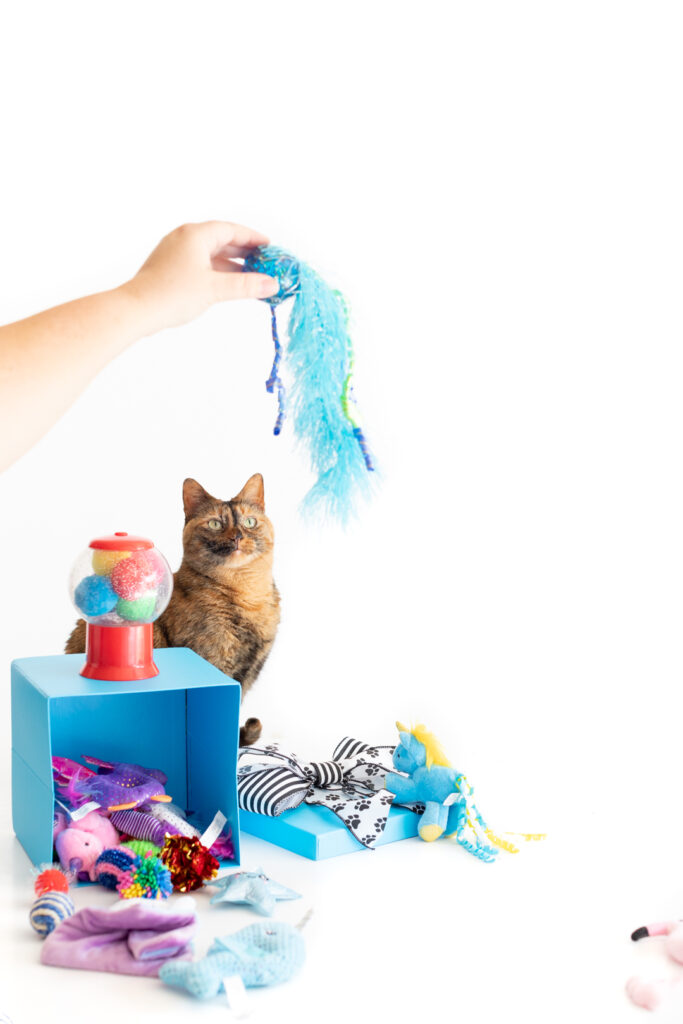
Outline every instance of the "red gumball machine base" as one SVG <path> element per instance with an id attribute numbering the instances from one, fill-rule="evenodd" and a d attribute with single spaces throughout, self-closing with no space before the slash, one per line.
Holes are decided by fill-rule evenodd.
<path id="1" fill-rule="evenodd" d="M 102 680 L 117 681 L 138 680 L 152 678 L 158 675 L 159 671 L 153 660 L 153 623 L 112 628 L 88 623 L 86 631 L 86 662 L 80 674 L 86 678 Z"/>

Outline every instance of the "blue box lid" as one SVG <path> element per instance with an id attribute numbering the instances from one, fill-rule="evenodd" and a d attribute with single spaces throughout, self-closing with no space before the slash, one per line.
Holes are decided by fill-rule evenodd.
<path id="1" fill-rule="evenodd" d="M 372 852 L 356 840 L 337 815 L 327 807 L 303 803 L 298 807 L 284 812 L 276 817 L 240 810 L 240 830 L 311 859 L 322 859 L 352 852 Z M 420 816 L 407 808 L 392 806 L 389 810 L 385 829 L 377 841 L 376 846 L 416 836 Z"/>

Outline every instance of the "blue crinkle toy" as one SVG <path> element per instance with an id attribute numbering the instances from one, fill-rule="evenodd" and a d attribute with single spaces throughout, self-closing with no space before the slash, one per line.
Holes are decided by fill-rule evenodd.
<path id="1" fill-rule="evenodd" d="M 212 998 L 223 990 L 223 980 L 237 974 L 247 988 L 272 985 L 288 980 L 303 964 L 305 956 L 304 941 L 298 929 L 283 922 L 270 922 L 248 926 L 237 932 L 224 938 L 215 939 L 207 955 L 202 959 L 191 963 L 175 960 L 164 963 L 159 972 L 160 979 L 167 984 L 183 988 L 197 998 L 204 999 Z"/>
<path id="2" fill-rule="evenodd" d="M 280 282 L 279 292 L 264 300 L 271 305 L 271 324 L 276 356 L 265 388 L 278 397 L 278 414 L 274 430 L 275 435 L 281 432 L 289 400 L 295 434 L 307 447 L 317 480 L 302 502 L 303 513 L 318 512 L 346 522 L 354 511 L 356 496 L 369 494 L 369 474 L 375 469 L 366 439 L 357 421 L 352 389 L 353 350 L 348 328 L 347 308 L 342 295 L 329 287 L 315 271 L 286 251 L 273 245 L 257 249 L 244 260 L 244 270 L 270 275 Z M 294 300 L 288 326 L 288 339 L 284 360 L 291 379 L 288 396 L 280 374 L 283 349 L 277 330 L 276 307 L 291 296 Z"/>

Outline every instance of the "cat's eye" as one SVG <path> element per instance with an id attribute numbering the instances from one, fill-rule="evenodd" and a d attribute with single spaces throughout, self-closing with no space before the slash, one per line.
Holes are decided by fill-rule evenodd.
<path id="1" fill-rule="evenodd" d="M 215 531 L 221 529 L 222 527 L 220 520 L 216 519 L 210 519 L 207 524 L 208 528 Z"/>
<path id="2" fill-rule="evenodd" d="M 252 517 L 246 517 L 243 521 L 244 525 L 248 528 L 253 528 L 256 524 L 256 519 Z"/>

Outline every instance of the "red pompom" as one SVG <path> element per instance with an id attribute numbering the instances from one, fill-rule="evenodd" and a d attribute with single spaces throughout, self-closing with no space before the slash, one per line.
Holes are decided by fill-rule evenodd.
<path id="1" fill-rule="evenodd" d="M 204 882 L 214 878 L 220 867 L 219 862 L 200 841 L 197 837 L 186 837 L 179 834 L 167 837 L 161 852 L 161 859 L 170 871 L 173 887 L 176 891 L 189 892 L 201 888 Z"/>
<path id="2" fill-rule="evenodd" d="M 111 584 L 116 594 L 125 600 L 132 601 L 155 589 L 163 577 L 164 573 L 164 566 L 160 559 L 152 552 L 143 550 L 134 552 L 130 557 L 121 560 L 113 567 L 111 575 Z"/>
<path id="3" fill-rule="evenodd" d="M 60 868 L 55 867 L 51 867 L 42 871 L 36 878 L 34 885 L 35 895 L 40 896 L 49 892 L 58 892 L 67 893 L 69 890 L 69 882 L 65 874 Z"/>

